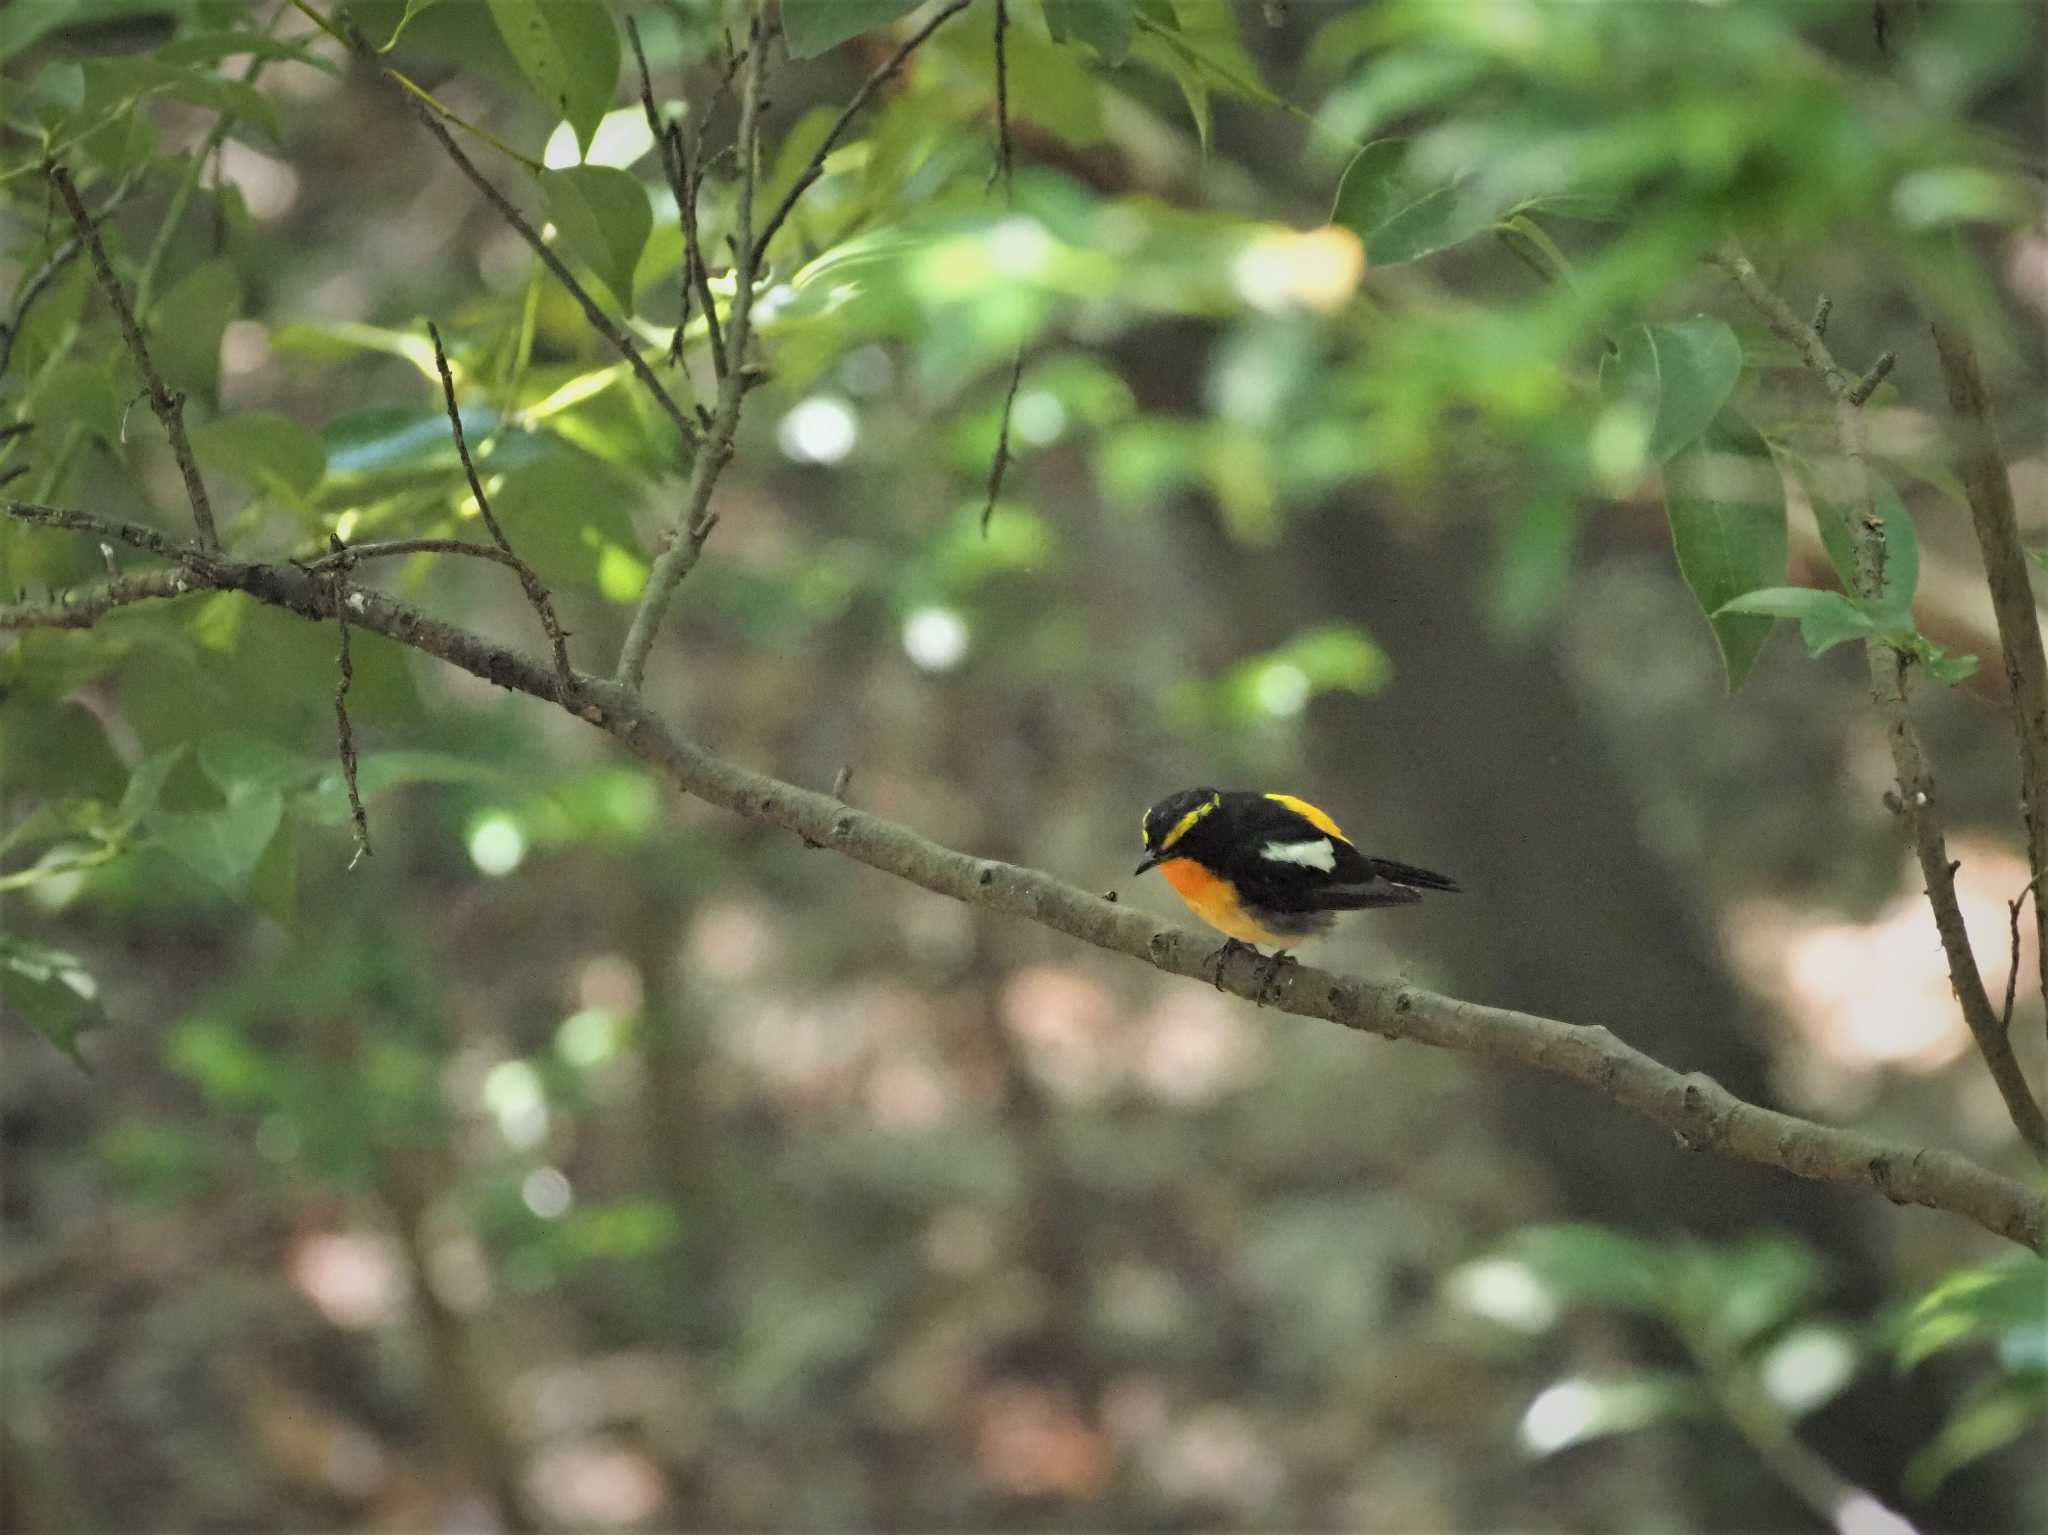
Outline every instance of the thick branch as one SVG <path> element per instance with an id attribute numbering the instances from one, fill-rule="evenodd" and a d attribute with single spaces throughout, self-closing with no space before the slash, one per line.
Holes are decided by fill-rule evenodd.
<path id="1" fill-rule="evenodd" d="M 2015 502 L 1992 411 L 1973 344 L 1962 328 L 1937 319 L 1931 327 L 1958 433 L 1956 465 L 1970 507 L 1996 618 L 2018 746 L 2022 803 L 2032 876 L 2037 884 L 2048 870 L 2048 671 L 2026 554 L 2020 540 Z M 2048 908 L 2035 902 L 2037 952 L 2044 998 L 2048 998 Z"/>
<path id="2" fill-rule="evenodd" d="M 1820 1182 L 1872 1188 L 1894 1201 L 1948 1211 L 2033 1250 L 2043 1251 L 2048 1212 L 2039 1193 L 1944 1149 L 1918 1148 L 1812 1122 L 1745 1102 L 1704 1076 L 1678 1073 L 1628 1045 L 1609 1031 L 1457 1000 L 1395 981 L 1371 981 L 1292 964 L 1273 978 L 1263 957 L 1234 953 L 1217 970 L 1213 936 L 1171 926 L 1032 869 L 977 857 L 933 843 L 909 828 L 716 757 L 682 735 L 632 690 L 607 680 L 578 675 L 579 716 L 614 737 L 687 793 L 965 904 L 1018 916 L 1174 975 L 1217 981 L 1228 991 L 1295 1015 L 1568 1076 L 1672 1132 L 1689 1148 L 1711 1150 Z M 558 685 L 550 665 L 376 592 L 294 567 L 232 560 L 194 545 L 170 549 L 196 584 L 240 593 L 315 621 L 334 621 L 345 603 L 350 624 L 425 652 L 506 689 L 552 701 Z M 137 530 L 88 515 L 0 502 L 21 519 L 119 539 Z"/>
<path id="3" fill-rule="evenodd" d="M 2038 1160 L 2048 1163 L 2048 1122 L 2032 1092 L 1982 980 L 1955 891 L 1955 872 L 1935 810 L 1934 781 L 1906 701 L 1909 658 L 1875 635 L 1865 644 L 1872 700 L 1885 727 L 1895 772 L 1899 809 L 1918 860 L 1960 1008 L 2018 1132 Z M 1846 478 L 1851 530 L 1857 549 L 1857 584 L 1864 598 L 1874 598 L 1881 589 L 1886 530 L 1875 506 L 1863 420 L 1856 395 L 1860 381 L 1837 364 L 1818 328 L 1801 320 L 1760 275 L 1736 242 L 1729 240 L 1718 253 L 1719 262 L 1775 333 L 1798 351 L 1807 368 L 1819 378 L 1831 399 Z"/>
<path id="4" fill-rule="evenodd" d="M 53 163 L 47 172 L 92 260 L 100 285 L 118 318 L 129 351 L 144 379 L 148 399 L 163 428 L 182 476 L 188 500 L 202 542 L 218 548 L 219 543 L 209 498 L 183 423 L 184 396 L 167 388 L 157 370 L 131 306 L 102 244 L 95 221 L 84 206 L 68 168 Z"/>

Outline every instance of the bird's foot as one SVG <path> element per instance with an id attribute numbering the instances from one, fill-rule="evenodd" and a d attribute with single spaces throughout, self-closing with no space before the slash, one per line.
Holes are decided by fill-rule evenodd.
<path id="1" fill-rule="evenodd" d="M 1271 998 L 1280 976 L 1298 963 L 1285 951 L 1281 949 L 1268 958 L 1256 998 L 1257 1005 L 1263 1008 Z"/>
<path id="2" fill-rule="evenodd" d="M 1223 990 L 1222 977 L 1224 967 L 1233 953 L 1240 951 L 1258 955 L 1257 949 L 1232 937 L 1226 939 L 1225 943 L 1211 954 L 1208 962 L 1212 968 L 1212 981 L 1219 992 Z"/>

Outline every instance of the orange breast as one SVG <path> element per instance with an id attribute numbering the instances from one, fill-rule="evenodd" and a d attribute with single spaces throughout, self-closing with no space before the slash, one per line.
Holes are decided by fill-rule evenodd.
<path id="1" fill-rule="evenodd" d="M 1234 884 L 1214 874 L 1192 859 L 1180 858 L 1167 860 L 1159 866 L 1163 875 L 1185 902 L 1204 922 L 1231 937 L 1249 943 L 1285 948 L 1291 940 L 1260 925 L 1242 908 Z"/>

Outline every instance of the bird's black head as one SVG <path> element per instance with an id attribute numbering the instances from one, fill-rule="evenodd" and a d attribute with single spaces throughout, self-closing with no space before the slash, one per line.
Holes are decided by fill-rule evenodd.
<path id="1" fill-rule="evenodd" d="M 1146 812 L 1141 823 L 1141 836 L 1148 855 L 1133 873 L 1141 874 L 1171 856 L 1173 849 L 1190 830 L 1221 803 L 1221 793 L 1214 788 L 1199 787 L 1178 791 L 1160 800 Z"/>

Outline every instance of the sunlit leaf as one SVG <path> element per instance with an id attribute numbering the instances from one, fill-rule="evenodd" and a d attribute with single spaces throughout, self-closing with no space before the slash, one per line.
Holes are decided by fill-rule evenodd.
<path id="1" fill-rule="evenodd" d="M 1045 0 L 1044 13 L 1053 41 L 1063 43 L 1070 37 L 1090 47 L 1104 63 L 1113 66 L 1123 61 L 1131 47 L 1133 24 L 1131 0 Z"/>
<path id="2" fill-rule="evenodd" d="M 572 124 L 580 142 L 586 145 L 614 98 L 621 58 L 618 28 L 604 0 L 487 0 L 497 30 L 534 93 L 544 105 Z"/>
<path id="3" fill-rule="evenodd" d="M 74 955 L 0 929 L 0 1000 L 41 1036 L 85 1069 L 87 1064 L 77 1048 L 80 1033 L 105 1025 L 107 1019 L 98 998 L 98 985 Z"/>

